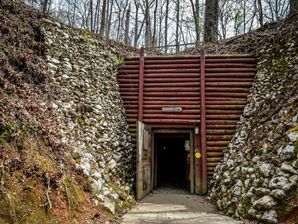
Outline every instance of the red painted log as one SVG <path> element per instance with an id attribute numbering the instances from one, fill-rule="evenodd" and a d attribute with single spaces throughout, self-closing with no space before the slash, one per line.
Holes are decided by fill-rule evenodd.
<path id="1" fill-rule="evenodd" d="M 236 110 L 240 110 L 242 111 L 244 107 L 244 105 L 222 105 L 224 104 L 218 105 L 208 105 L 207 103 L 206 108 L 209 109 L 216 109 L 227 110 L 225 109 L 230 110 L 228 109 Z"/>
<path id="2" fill-rule="evenodd" d="M 138 100 L 138 121 L 142 121 L 143 119 L 143 97 L 144 91 L 143 93 L 144 77 L 144 48 L 141 48 L 140 52 L 140 56 L 139 73 L 139 77 Z"/>
<path id="3" fill-rule="evenodd" d="M 226 140 L 230 141 L 232 139 L 233 135 L 207 135 L 207 141 L 219 141 Z"/>
<path id="4" fill-rule="evenodd" d="M 185 109 L 197 109 L 197 111 L 200 107 L 200 104 L 199 106 L 197 101 L 195 102 L 193 102 L 195 103 L 191 105 L 179 104 L 174 104 L 175 107 L 180 107 L 184 110 Z M 171 106 L 171 105 L 167 103 L 169 102 L 165 103 L 159 104 L 154 104 L 144 105 L 144 109 L 151 109 L 158 108 L 160 109 L 165 106 Z M 152 102 L 155 103 L 157 102 Z"/>
<path id="5" fill-rule="evenodd" d="M 181 72 L 173 73 L 152 73 L 144 74 L 144 76 L 146 79 L 159 78 L 165 79 L 167 80 L 173 78 L 190 78 L 197 79 L 199 82 L 199 73 L 183 73 L 183 71 L 179 71 Z M 159 79 L 155 79 L 153 80 L 157 80 Z"/>
<path id="6" fill-rule="evenodd" d="M 231 115 L 233 114 L 228 115 L 224 114 L 226 115 L 217 114 L 215 115 L 211 115 L 207 114 L 206 117 L 207 119 L 222 120 L 220 119 L 232 120 L 234 119 L 239 120 L 240 116 L 241 115 Z"/>
<path id="7" fill-rule="evenodd" d="M 228 87 L 206 87 L 206 92 L 223 92 L 227 93 L 231 92 L 240 93 L 238 94 L 243 93 L 248 93 L 250 89 L 248 88 L 244 88 Z M 247 94 L 243 95 L 246 96 L 247 96 Z"/>
<path id="8" fill-rule="evenodd" d="M 145 107 L 143 111 L 145 115 L 146 114 L 160 114 L 162 113 L 167 115 L 170 114 L 181 114 L 179 115 L 184 114 L 198 114 L 200 111 L 197 109 L 183 109 L 182 112 L 175 112 L 177 113 L 173 112 L 163 112 L 162 110 L 162 106 L 159 106 L 159 108 L 154 110 L 152 109 L 145 109 Z"/>
<path id="9" fill-rule="evenodd" d="M 152 118 L 159 119 L 178 119 L 176 120 L 181 119 L 199 119 L 200 117 L 201 116 L 197 114 L 193 115 L 184 114 L 180 114 L 176 113 L 178 114 L 143 114 L 144 120 L 145 118 L 148 119 L 154 119 Z"/>
<path id="10" fill-rule="evenodd" d="M 243 111 L 241 110 L 209 110 L 207 109 L 206 113 L 210 115 L 213 114 L 228 114 L 239 115 L 239 116 L 241 115 Z"/>
<path id="11" fill-rule="evenodd" d="M 144 88 L 144 92 L 151 92 L 149 93 L 158 92 L 176 92 L 180 94 L 180 93 L 185 92 L 192 92 L 196 95 L 198 95 L 200 89 L 198 88 L 200 87 L 176 87 L 178 88 L 174 87 L 146 87 L 148 88 Z"/>
<path id="12" fill-rule="evenodd" d="M 144 84 L 145 88 L 150 87 L 195 87 L 199 86 L 199 82 L 178 82 L 180 83 L 174 82 L 170 82 L 168 83 L 146 83 Z"/>
<path id="13" fill-rule="evenodd" d="M 241 98 L 245 98 L 247 97 L 247 93 L 241 93 L 237 92 L 233 93 L 225 92 L 206 92 L 206 96 L 209 97 L 209 96 L 224 97 L 230 97 Z"/>
<path id="14" fill-rule="evenodd" d="M 217 58 L 219 59 L 212 58 L 208 58 L 207 56 L 206 61 L 208 63 L 226 63 L 227 61 L 231 63 L 249 63 L 254 64 L 256 63 L 256 59 L 254 58 L 231 58 L 227 60 L 228 59 L 223 59 Z"/>
<path id="15" fill-rule="evenodd" d="M 195 101 L 200 100 L 200 97 L 198 96 L 194 96 L 196 97 L 191 96 L 186 98 L 184 98 L 180 96 L 179 97 L 175 96 L 171 97 L 157 96 L 151 96 L 153 97 L 147 96 L 149 97 L 144 97 L 144 101 L 171 101 L 182 100 L 184 101 L 185 99 L 185 102 L 190 101 Z"/>
<path id="16" fill-rule="evenodd" d="M 145 70 L 150 70 L 150 69 L 154 70 L 167 69 L 176 69 L 176 70 L 180 69 L 182 70 L 191 68 L 194 69 L 198 69 L 199 67 L 199 65 L 197 64 L 163 64 L 159 65 L 161 64 L 147 65 L 145 63 Z"/>
<path id="17" fill-rule="evenodd" d="M 145 74 L 158 73 L 179 73 L 183 72 L 188 73 L 196 73 L 198 69 L 194 68 L 188 68 L 178 69 L 172 68 L 174 69 L 160 69 L 156 70 L 152 69 L 147 69 L 145 70 Z"/>
<path id="18" fill-rule="evenodd" d="M 186 59 L 188 58 L 182 59 L 172 59 L 168 60 L 170 59 L 162 60 L 151 60 L 146 57 L 146 60 L 145 65 L 149 65 L 166 64 L 197 64 L 198 66 L 199 62 L 198 64 L 198 59 Z"/>
<path id="19" fill-rule="evenodd" d="M 229 82 L 222 82 L 224 81 L 218 82 L 208 82 L 207 80 L 206 85 L 206 86 L 211 87 L 249 87 L 249 89 L 252 85 L 252 82 L 247 82 L 243 81 L 239 82 L 240 81 L 236 82 L 231 81 Z"/>
<path id="20" fill-rule="evenodd" d="M 169 124 L 195 124 L 200 123 L 200 120 L 183 119 L 149 119 L 145 118 L 147 119 L 143 119 L 143 122 L 147 123 L 151 125 L 152 124 L 166 124 L 164 123 Z"/>
<path id="21" fill-rule="evenodd" d="M 206 68 L 205 67 L 205 54 L 204 49 L 201 49 L 200 62 L 201 65 L 200 70 L 200 75 L 201 73 L 200 80 L 200 94 L 201 100 L 200 113 L 201 121 L 200 125 L 201 129 L 201 138 L 200 140 L 201 144 L 202 164 L 202 182 L 201 189 L 203 194 L 206 194 L 208 190 L 207 188 L 208 186 L 207 181 L 207 168 L 206 159 L 207 155 L 206 142 L 206 104 L 205 75 Z"/>
<path id="22" fill-rule="evenodd" d="M 178 76 L 176 77 L 171 78 L 171 77 L 156 78 L 148 77 L 145 74 L 145 79 L 146 83 L 177 83 L 194 82 L 199 82 L 199 75 L 191 77 L 187 77 L 184 75 L 182 75 L 184 76 L 179 78 Z"/>
<path id="23" fill-rule="evenodd" d="M 256 68 L 206 68 L 205 72 L 208 73 L 212 73 L 216 72 L 221 73 L 232 72 L 236 72 L 247 73 L 256 72 Z"/>
<path id="24" fill-rule="evenodd" d="M 153 128 L 157 128 L 155 129 L 159 128 L 172 129 L 189 129 L 194 127 L 194 124 L 187 124 L 189 125 L 183 124 L 153 124 L 149 125 Z"/>
<path id="25" fill-rule="evenodd" d="M 213 125 L 236 125 L 237 123 L 237 121 L 235 120 L 224 120 L 220 119 L 222 120 L 207 119 L 206 122 L 207 126 L 208 124 Z"/>
<path id="26" fill-rule="evenodd" d="M 221 105 L 246 105 L 246 98 L 241 99 L 229 98 L 222 98 L 211 97 L 207 98 L 206 104 L 209 105 L 218 105 L 216 106 Z"/>
<path id="27" fill-rule="evenodd" d="M 183 101 L 183 99 L 179 99 L 182 101 L 173 100 L 169 100 L 165 101 L 166 100 L 160 101 L 153 101 L 145 100 L 144 103 L 144 108 L 146 104 L 147 105 L 157 105 L 161 106 L 162 104 L 162 106 L 167 105 L 175 105 L 179 106 L 186 105 L 184 106 L 189 105 L 195 105 L 199 104 L 200 100 L 199 99 L 191 101 Z"/>
<path id="28" fill-rule="evenodd" d="M 144 96 L 157 96 L 155 97 L 160 96 L 175 97 L 175 96 L 188 97 L 193 96 L 197 96 L 200 94 L 197 92 L 144 92 Z"/>
<path id="29" fill-rule="evenodd" d="M 210 72 L 206 73 L 206 78 L 253 78 L 255 77 L 255 73 L 253 72 L 229 72 L 219 73 L 213 72 Z"/>
<path id="30" fill-rule="evenodd" d="M 214 78 L 206 77 L 206 81 L 207 83 L 218 82 L 249 82 L 251 86 L 254 79 L 255 78 L 249 78 L 243 77 L 239 78 L 233 77 L 225 77 L 227 78 L 216 77 Z"/>

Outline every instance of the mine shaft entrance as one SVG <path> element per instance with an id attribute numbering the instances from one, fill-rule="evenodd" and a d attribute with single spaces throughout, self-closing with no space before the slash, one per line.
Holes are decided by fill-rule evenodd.
<path id="1" fill-rule="evenodd" d="M 194 130 L 190 129 L 185 130 L 183 129 L 153 129 L 148 125 L 138 121 L 137 124 L 137 168 L 136 195 L 138 200 L 143 198 L 155 189 L 160 188 L 167 188 L 183 190 L 183 191 L 191 193 L 198 193 L 200 182 L 196 175 L 200 170 L 198 166 L 193 163 L 195 163 L 194 154 L 195 150 L 194 143 L 198 144 Z"/>
<path id="2" fill-rule="evenodd" d="M 191 180 L 192 179 L 190 174 L 191 168 L 191 148 L 190 133 L 181 133 L 177 132 L 163 133 L 158 133 L 158 132 L 154 134 L 154 155 L 155 153 L 154 164 L 155 169 L 154 176 L 154 188 L 172 188 L 190 192 Z"/>

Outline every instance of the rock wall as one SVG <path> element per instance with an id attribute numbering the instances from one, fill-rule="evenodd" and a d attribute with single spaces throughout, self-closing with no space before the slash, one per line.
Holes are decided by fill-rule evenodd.
<path id="1" fill-rule="evenodd" d="M 133 203 L 133 199 L 130 195 L 134 179 L 133 146 L 130 141 L 124 107 L 120 95 L 116 77 L 117 71 L 117 64 L 122 62 L 121 56 L 117 56 L 117 50 L 96 38 L 90 33 L 86 31 L 71 29 L 59 23 L 44 18 L 44 25 L 43 32 L 45 37 L 47 62 L 54 81 L 60 85 L 62 92 L 58 99 L 53 102 L 52 107 L 58 111 L 61 122 L 60 129 L 63 136 L 63 142 L 73 148 L 74 153 L 74 157 L 77 162 L 77 170 L 81 169 L 88 179 L 91 184 L 91 189 L 95 203 L 101 203 L 113 213 L 121 211 Z"/>
<path id="2" fill-rule="evenodd" d="M 281 23 L 274 35 L 267 34 L 262 36 L 262 42 L 254 45 L 258 60 L 256 79 L 248 97 L 248 103 L 245 109 L 236 133 L 224 154 L 224 159 L 216 168 L 210 187 L 209 195 L 216 203 L 220 210 L 229 215 L 242 219 L 255 219 L 263 223 L 278 223 L 290 216 L 295 216 L 293 222 L 297 221 L 298 191 L 297 187 L 298 183 L 298 42 L 298 30 L 295 24 L 286 25 Z M 254 40 L 260 40 L 257 32 Z M 251 34 L 248 41 L 253 39 Z"/>

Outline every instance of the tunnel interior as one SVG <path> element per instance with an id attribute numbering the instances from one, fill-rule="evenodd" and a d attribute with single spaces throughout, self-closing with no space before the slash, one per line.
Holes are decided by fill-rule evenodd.
<path id="1" fill-rule="evenodd" d="M 190 151 L 185 148 L 185 142 L 190 140 L 189 134 L 166 133 L 156 133 L 155 138 L 156 172 L 157 177 L 156 180 L 156 188 L 171 188 L 184 190 L 189 191 L 189 173 L 190 159 L 189 155 Z"/>

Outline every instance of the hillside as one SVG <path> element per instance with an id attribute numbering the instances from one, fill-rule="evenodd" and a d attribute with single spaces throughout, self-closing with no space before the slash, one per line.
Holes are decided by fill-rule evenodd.
<path id="1" fill-rule="evenodd" d="M 59 23 L 16 1 L 0 0 L 0 7 L 0 111 L 0 211 L 0 223 L 42 223 L 103 223 L 109 220 L 113 224 L 117 218 L 111 215 L 108 210 L 115 210 L 106 197 L 94 199 L 94 183 L 88 179 L 89 173 L 82 168 L 93 166 L 82 158 L 85 154 L 91 160 L 90 154 L 82 152 L 77 145 L 69 142 L 71 137 L 64 132 L 74 129 L 68 125 L 77 126 L 76 138 L 87 129 L 85 124 L 92 121 L 87 119 L 94 117 L 95 107 L 87 98 L 88 94 L 82 86 L 81 90 L 85 95 L 85 101 L 75 101 L 76 111 L 68 111 L 67 103 L 75 97 L 67 85 L 63 86 L 61 82 L 53 77 L 48 62 L 50 49 L 45 27 L 50 23 L 62 27 Z M 72 34 L 76 39 L 81 38 L 82 45 L 91 46 L 101 54 L 99 60 L 107 65 L 99 70 L 96 74 L 90 73 L 91 84 L 98 82 L 92 78 L 105 74 L 114 78 L 105 78 L 105 90 L 101 92 L 91 92 L 92 96 L 99 97 L 106 95 L 107 91 L 114 91 L 113 102 L 121 104 L 117 89 L 108 90 L 115 87 L 117 59 L 133 50 L 107 40 L 99 40 L 91 34 L 78 30 L 71 30 Z M 130 150 L 128 137 L 124 135 L 126 126 L 123 109 L 119 109 L 112 114 L 105 111 L 96 112 L 110 120 L 112 115 L 124 120 L 117 124 L 106 120 L 103 125 L 108 125 L 100 129 L 104 135 L 111 135 L 115 129 L 121 132 L 121 136 L 115 132 L 114 138 L 104 143 L 98 143 L 97 150 L 111 150 L 109 145 L 111 141 L 118 141 L 118 136 L 122 138 L 122 143 L 112 147 L 120 153 L 124 146 Z M 117 188 L 115 193 L 111 192 L 118 205 L 117 212 L 121 212 L 121 200 L 130 200 L 130 190 L 126 187 L 124 191 L 121 187 L 134 180 L 125 179 L 126 175 L 120 174 L 120 180 L 119 175 L 105 176 L 111 188 Z M 104 106 L 109 107 L 114 105 L 106 104 L 112 99 L 108 98 L 96 107 L 98 111 Z M 106 201 L 107 210 L 98 203 Z M 73 73 L 69 70 L 68 76 L 73 78 Z M 122 206 L 130 206 L 128 201 Z M 92 131 L 96 127 L 89 125 Z M 97 180 L 102 177 L 97 173 Z M 103 188 L 106 181 L 102 180 Z M 121 159 L 121 153 L 116 156 Z M 106 156 L 111 157 L 108 151 Z M 109 191 L 106 186 L 103 190 Z M 90 150 L 94 146 L 89 145 Z M 68 28 L 64 27 L 66 33 Z M 109 132 L 104 134 L 108 128 Z M 65 108 L 61 109 L 62 104 Z"/>
<path id="2" fill-rule="evenodd" d="M 209 194 L 220 210 L 229 215 L 240 218 L 256 219 L 265 223 L 279 223 L 283 221 L 287 223 L 296 223 L 298 218 L 298 187 L 297 165 L 298 159 L 298 134 L 297 130 L 298 102 L 298 29 L 298 13 L 278 23 L 268 24 L 261 29 L 220 42 L 212 45 L 206 46 L 207 52 L 224 54 L 239 53 L 254 54 L 258 59 L 256 79 L 248 97 L 248 101 L 236 132 L 228 148 L 224 153 L 224 159 L 216 168 L 214 177 L 210 184 L 211 190 Z M 198 51 L 194 49 L 193 53 Z"/>

